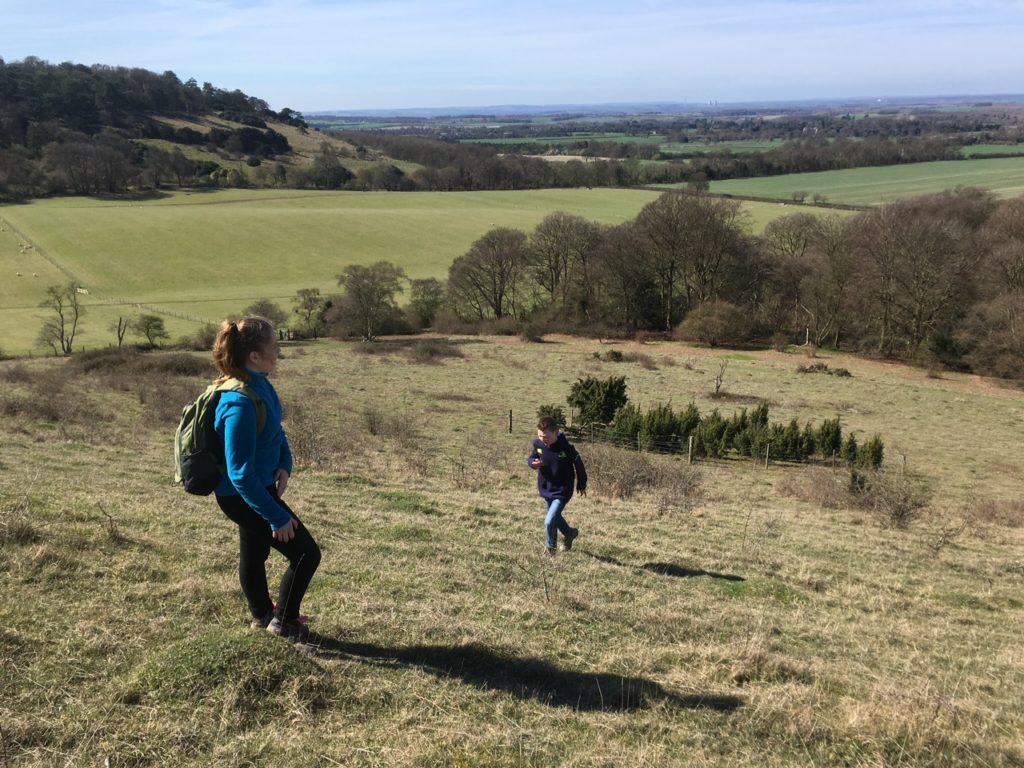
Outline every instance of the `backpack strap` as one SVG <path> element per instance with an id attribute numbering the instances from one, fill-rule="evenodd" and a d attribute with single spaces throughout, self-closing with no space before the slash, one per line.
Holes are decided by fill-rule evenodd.
<path id="1" fill-rule="evenodd" d="M 244 382 L 236 378 L 229 378 L 217 386 L 217 391 L 229 391 L 238 392 L 248 397 L 255 407 L 257 418 L 257 434 L 261 433 L 265 427 L 267 418 L 267 413 L 266 406 L 262 398 L 250 387 Z"/>

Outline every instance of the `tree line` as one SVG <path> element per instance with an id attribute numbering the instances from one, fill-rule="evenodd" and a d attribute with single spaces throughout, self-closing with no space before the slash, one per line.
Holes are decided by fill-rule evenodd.
<path id="1" fill-rule="evenodd" d="M 668 191 L 644 207 L 633 221 L 608 227 L 562 211 L 550 214 L 530 232 L 501 226 L 487 231 L 450 265 L 447 280 L 406 281 L 401 269 L 384 261 L 371 267 L 348 267 L 338 282 L 344 290 L 333 302 L 324 327 L 331 333 L 365 338 L 430 326 L 446 332 L 508 332 L 535 339 L 549 332 L 621 337 L 644 333 L 720 346 L 806 344 L 1008 377 L 1024 377 L 1024 338 L 1019 331 L 1024 313 L 1024 198 L 1001 201 L 980 188 L 959 189 L 894 203 L 847 218 L 799 213 L 774 220 L 759 237 L 750 234 L 746 216 L 738 202 L 685 191 Z M 395 296 L 410 288 L 408 308 L 400 311 Z M 352 281 L 385 288 L 374 293 Z"/>
<path id="2" fill-rule="evenodd" d="M 263 160 L 292 151 L 286 138 L 266 125 L 269 119 L 305 128 L 302 115 L 288 108 L 275 113 L 264 101 L 237 90 L 229 91 L 190 79 L 182 83 L 172 71 L 157 74 L 143 69 L 64 63 L 56 65 L 31 57 L 8 64 L 0 57 L 0 201 L 62 193 L 95 194 L 122 192 L 130 187 L 151 188 L 170 183 L 180 185 L 200 183 L 245 186 L 251 182 L 243 171 L 224 171 L 216 160 L 190 160 L 178 146 L 171 151 L 138 143 L 137 139 L 163 139 L 184 146 L 199 145 L 245 157 L 253 167 Z M 187 127 L 174 127 L 154 118 L 161 116 L 195 117 L 212 113 L 241 124 L 239 128 L 215 128 L 204 134 Z"/>
<path id="3" fill-rule="evenodd" d="M 846 218 L 798 213 L 773 220 L 758 237 L 750 234 L 746 215 L 738 202 L 689 191 L 669 191 L 646 205 L 634 220 L 608 227 L 562 211 L 550 214 L 530 232 L 501 226 L 487 231 L 451 263 L 446 281 L 430 278 L 409 280 L 403 269 L 390 262 L 346 266 L 337 276 L 337 292 L 325 294 L 315 287 L 298 290 L 288 311 L 263 298 L 243 311 L 265 315 L 297 337 L 337 336 L 371 340 L 382 334 L 409 333 L 428 328 L 451 333 L 518 333 L 531 341 L 551 332 L 622 338 L 643 334 L 720 346 L 805 344 L 1013 378 L 1024 378 L 1024 197 L 1001 201 L 983 189 L 961 188 L 893 203 Z M 75 285 L 51 288 L 45 305 L 54 311 L 39 336 L 56 353 L 70 353 L 81 310 Z M 129 327 L 154 343 L 163 338 L 153 321 L 133 319 Z M 212 329 L 199 331 L 194 344 L 206 348 Z"/>

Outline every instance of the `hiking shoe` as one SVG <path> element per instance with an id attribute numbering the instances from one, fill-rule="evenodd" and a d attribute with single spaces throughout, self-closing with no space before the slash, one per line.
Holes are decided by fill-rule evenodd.
<path id="1" fill-rule="evenodd" d="M 309 620 L 309 615 L 299 615 L 296 620 L 297 621 L 302 624 L 308 624 Z M 267 623 L 269 623 L 269 619 L 272 619 L 276 613 L 277 607 L 277 603 L 272 601 L 271 606 L 272 604 L 271 613 Z M 264 623 L 263 627 L 266 628 L 266 623 Z"/>
<path id="2" fill-rule="evenodd" d="M 266 630 L 272 634 L 286 639 L 290 642 L 300 644 L 304 644 L 310 639 L 310 631 L 307 625 L 297 620 L 286 621 L 278 618 L 274 618 L 266 625 Z"/>
<path id="3" fill-rule="evenodd" d="M 550 558 L 554 558 L 557 553 L 557 547 L 546 547 L 545 552 L 546 556 Z"/>
<path id="4" fill-rule="evenodd" d="M 574 540 L 579 536 L 579 530 L 576 528 L 571 528 L 568 533 L 563 535 L 563 546 L 566 551 L 571 551 Z"/>
<path id="5" fill-rule="evenodd" d="M 273 619 L 274 615 L 272 611 L 271 612 L 262 617 L 253 617 L 250 626 L 253 630 L 262 630 L 266 629 Z"/>

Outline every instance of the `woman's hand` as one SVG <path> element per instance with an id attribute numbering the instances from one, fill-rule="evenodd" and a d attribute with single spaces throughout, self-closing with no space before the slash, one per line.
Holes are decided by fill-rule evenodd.
<path id="1" fill-rule="evenodd" d="M 533 458 L 531 461 L 530 466 L 535 469 L 538 469 L 543 466 L 543 461 L 539 458 Z"/>
<path id="2" fill-rule="evenodd" d="M 279 528 L 271 535 L 276 539 L 285 544 L 293 538 L 294 538 L 297 525 L 296 518 L 292 517 L 287 524 Z"/>
<path id="3" fill-rule="evenodd" d="M 273 478 L 277 491 L 277 495 L 280 499 L 284 495 L 289 481 L 289 473 L 281 467 L 275 471 Z"/>

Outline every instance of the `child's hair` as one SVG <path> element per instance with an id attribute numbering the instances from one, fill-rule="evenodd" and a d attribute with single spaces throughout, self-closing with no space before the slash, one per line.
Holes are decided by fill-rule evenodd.
<path id="1" fill-rule="evenodd" d="M 539 418 L 537 425 L 537 428 L 546 432 L 552 432 L 557 431 L 559 425 L 557 421 L 554 417 L 545 415 Z"/>
<path id="2" fill-rule="evenodd" d="M 237 321 L 225 320 L 218 329 L 213 348 L 213 360 L 216 367 L 221 373 L 218 382 L 233 378 L 248 382 L 250 377 L 246 369 L 246 363 L 251 352 L 260 350 L 267 344 L 273 341 L 275 334 L 273 326 L 265 317 L 251 316 Z"/>

